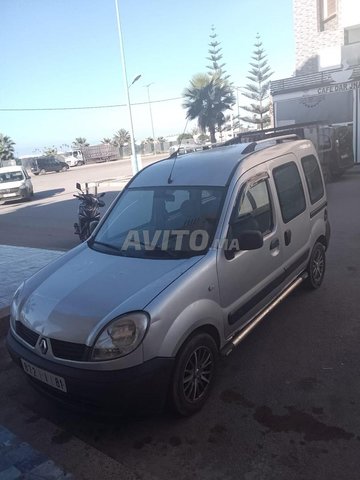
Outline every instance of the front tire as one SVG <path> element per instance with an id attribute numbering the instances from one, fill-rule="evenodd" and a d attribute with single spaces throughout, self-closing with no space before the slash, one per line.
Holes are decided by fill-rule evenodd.
<path id="1" fill-rule="evenodd" d="M 218 353 L 217 345 L 212 336 L 206 333 L 198 333 L 189 339 L 182 347 L 177 355 L 174 373 L 171 385 L 171 399 L 172 405 L 175 411 L 182 416 L 189 416 L 200 410 L 206 402 L 209 396 L 214 382 L 216 370 Z"/>
<path id="2" fill-rule="evenodd" d="M 307 270 L 308 276 L 305 281 L 305 285 L 308 289 L 313 290 L 319 288 L 322 284 L 325 273 L 326 263 L 325 249 L 324 245 L 317 241 L 312 251 Z"/>

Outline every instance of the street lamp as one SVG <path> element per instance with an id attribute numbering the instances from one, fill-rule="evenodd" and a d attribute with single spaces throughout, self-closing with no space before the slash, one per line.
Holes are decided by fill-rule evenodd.
<path id="1" fill-rule="evenodd" d="M 153 154 L 155 155 L 156 154 L 155 143 L 155 136 L 154 129 L 152 112 L 150 96 L 150 86 L 155 82 L 153 82 L 143 86 L 147 88 L 148 101 L 150 118 L 151 122 L 152 135 L 154 148 Z"/>
<path id="2" fill-rule="evenodd" d="M 125 83 L 126 91 L 127 103 L 128 111 L 130 126 L 130 133 L 132 153 L 131 160 L 132 170 L 133 176 L 140 170 L 136 152 L 135 138 L 134 133 L 132 115 L 130 100 L 128 80 L 127 79 L 126 63 L 125 56 L 121 26 L 119 10 L 118 4 L 118 0 L 114 0 L 116 12 L 118 33 L 120 49 L 122 65 L 124 79 Z M 140 77 L 142 75 L 138 75 L 133 81 L 130 86 L 134 84 Z"/>

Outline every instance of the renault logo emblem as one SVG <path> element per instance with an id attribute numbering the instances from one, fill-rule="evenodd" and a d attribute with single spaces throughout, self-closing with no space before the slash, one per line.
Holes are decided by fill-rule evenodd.
<path id="1" fill-rule="evenodd" d="M 48 346 L 47 341 L 45 338 L 42 338 L 39 345 L 40 347 L 41 352 L 44 356 L 46 354 L 48 350 Z"/>

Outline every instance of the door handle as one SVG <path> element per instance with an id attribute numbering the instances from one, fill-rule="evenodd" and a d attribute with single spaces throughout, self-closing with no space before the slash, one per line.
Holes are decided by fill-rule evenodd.
<path id="1" fill-rule="evenodd" d="M 279 247 L 280 245 L 279 239 L 277 238 L 272 240 L 270 246 L 270 250 L 273 250 Z"/>
<path id="2" fill-rule="evenodd" d="M 288 246 L 291 242 L 292 233 L 291 230 L 286 230 L 284 233 L 284 237 L 285 245 Z"/>

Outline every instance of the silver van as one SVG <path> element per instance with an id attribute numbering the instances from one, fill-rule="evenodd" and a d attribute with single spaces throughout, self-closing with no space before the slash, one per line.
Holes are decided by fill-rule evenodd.
<path id="1" fill-rule="evenodd" d="M 7 344 L 10 354 L 37 388 L 53 398 L 85 408 L 101 407 L 107 411 L 131 408 L 161 408 L 168 399 L 180 415 L 191 415 L 202 407 L 208 398 L 214 381 L 218 356 L 229 354 L 252 329 L 281 301 L 301 283 L 314 290 L 322 284 L 325 271 L 325 256 L 330 234 L 325 187 L 316 152 L 312 143 L 292 135 L 264 141 L 216 148 L 158 162 L 140 171 L 119 195 L 88 241 L 65 254 L 23 283 L 14 296 Z"/>

